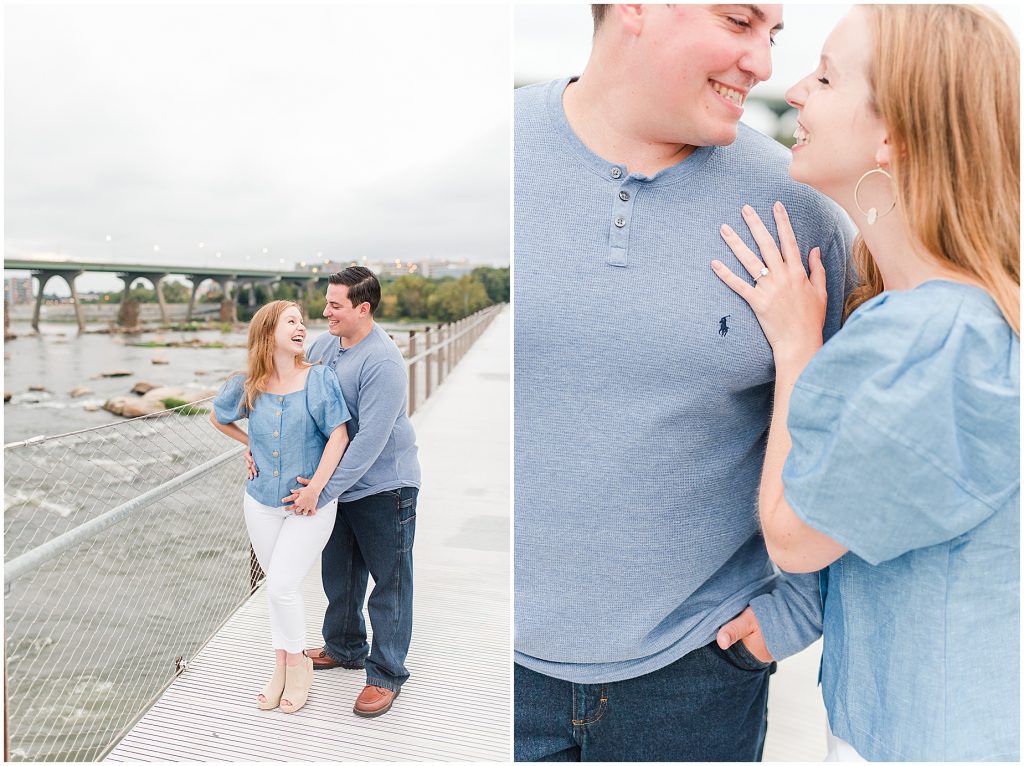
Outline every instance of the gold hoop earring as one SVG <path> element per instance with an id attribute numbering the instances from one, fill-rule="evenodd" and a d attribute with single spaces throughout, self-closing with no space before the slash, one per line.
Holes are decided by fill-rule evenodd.
<path id="1" fill-rule="evenodd" d="M 870 207 L 866 212 L 859 201 L 858 195 L 861 185 L 867 177 L 875 173 L 882 173 L 889 181 L 892 185 L 893 180 L 891 175 L 879 165 L 875 168 L 864 173 L 857 182 L 854 192 L 854 201 L 856 206 L 861 213 L 866 216 L 868 225 L 872 225 L 879 219 L 890 213 L 896 207 L 896 201 L 894 200 L 888 209 L 881 213 L 874 207 Z"/>

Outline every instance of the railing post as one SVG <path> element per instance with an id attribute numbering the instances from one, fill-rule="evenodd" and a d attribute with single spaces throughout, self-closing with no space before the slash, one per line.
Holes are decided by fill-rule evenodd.
<path id="1" fill-rule="evenodd" d="M 445 324 L 439 323 L 436 328 L 436 332 L 438 336 L 440 347 L 437 352 L 438 356 L 437 361 L 438 385 L 440 386 L 443 381 L 445 372 L 444 369 L 444 363 L 446 350 L 444 346 L 445 334 Z"/>
<path id="2" fill-rule="evenodd" d="M 414 413 L 416 406 L 416 363 L 409 364 L 409 390 L 408 415 L 410 416 Z M 414 330 L 409 331 L 408 353 L 410 359 L 414 358 L 416 354 L 416 334 Z"/>
<path id="3" fill-rule="evenodd" d="M 432 334 L 429 324 L 424 331 L 424 342 L 425 356 L 424 361 L 425 383 L 425 401 L 430 398 L 432 390 L 432 369 L 431 365 L 432 355 L 431 351 L 432 347 Z"/>

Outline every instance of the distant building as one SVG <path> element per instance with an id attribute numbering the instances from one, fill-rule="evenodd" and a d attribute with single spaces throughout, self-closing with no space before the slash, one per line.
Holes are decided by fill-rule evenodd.
<path id="1" fill-rule="evenodd" d="M 32 277 L 25 277 L 23 278 L 13 277 L 4 280 L 4 296 L 5 300 L 12 305 L 31 303 L 33 302 L 33 281 Z"/>
<path id="2" fill-rule="evenodd" d="M 469 263 L 464 260 L 458 261 L 449 261 L 435 265 L 431 270 L 430 276 L 433 278 L 450 277 L 458 278 L 471 273 L 479 264 L 475 264 Z"/>
<path id="3" fill-rule="evenodd" d="M 320 263 L 309 263 L 301 262 L 295 267 L 296 271 L 315 273 L 334 273 L 350 266 L 358 265 L 370 268 L 379 278 L 393 278 L 404 275 L 415 274 L 429 278 L 438 278 L 446 276 L 459 277 L 470 273 L 478 264 L 471 263 L 466 259 L 396 259 L 392 261 L 370 261 L 365 257 L 356 260 L 344 261 L 326 260 Z"/>

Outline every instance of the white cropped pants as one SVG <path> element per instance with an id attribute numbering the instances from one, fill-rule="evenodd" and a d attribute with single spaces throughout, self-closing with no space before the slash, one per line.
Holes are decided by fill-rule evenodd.
<path id="1" fill-rule="evenodd" d="M 336 501 L 325 504 L 313 516 L 297 515 L 291 511 L 285 511 L 284 506 L 274 507 L 261 504 L 246 493 L 243 504 L 245 522 L 255 555 L 266 576 L 265 588 L 269 605 L 269 615 L 273 647 L 293 653 L 301 652 L 305 646 L 305 620 L 301 585 L 312 566 L 317 561 L 333 530 L 337 509 Z"/>

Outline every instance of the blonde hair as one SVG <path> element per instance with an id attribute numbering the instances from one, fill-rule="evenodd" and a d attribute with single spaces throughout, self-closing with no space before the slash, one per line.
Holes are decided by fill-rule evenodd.
<path id="1" fill-rule="evenodd" d="M 1020 331 L 1020 291 L 1019 46 L 1007 25 L 988 7 L 961 5 L 868 5 L 875 43 L 869 80 L 876 110 L 887 126 L 893 150 L 892 168 L 897 202 L 913 235 L 940 263 L 983 285 L 1017 335 Z M 846 315 L 883 290 L 881 276 L 869 250 L 858 235 L 853 246 L 853 260 L 861 284 L 847 299 Z"/>
<path id="2" fill-rule="evenodd" d="M 246 378 L 243 387 L 244 393 L 243 400 L 247 410 L 252 411 L 259 396 L 266 391 L 267 384 L 274 369 L 273 357 L 274 349 L 274 336 L 277 323 L 284 311 L 291 307 L 300 308 L 294 301 L 277 300 L 263 306 L 255 314 L 250 322 L 248 330 L 248 354 Z M 304 358 L 304 352 L 300 352 L 293 357 L 298 367 L 312 367 Z"/>

